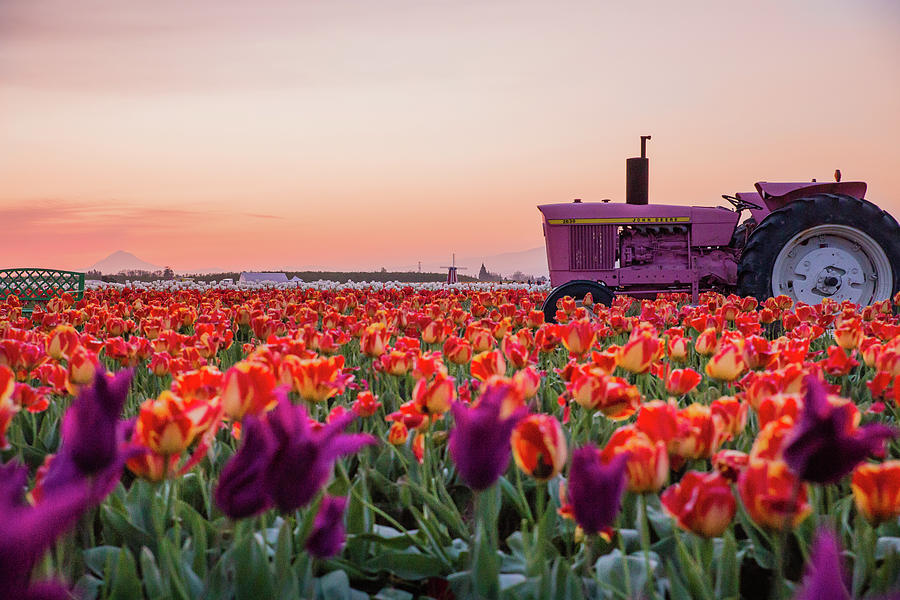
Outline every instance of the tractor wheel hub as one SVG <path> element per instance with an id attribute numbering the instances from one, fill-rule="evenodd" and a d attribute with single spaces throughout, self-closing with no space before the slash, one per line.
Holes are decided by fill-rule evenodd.
<path id="1" fill-rule="evenodd" d="M 776 295 L 784 293 L 809 304 L 815 304 L 827 297 L 839 302 L 845 300 L 856 303 L 868 303 L 872 297 L 884 295 L 880 288 L 890 283 L 891 266 L 884 252 L 871 237 L 856 228 L 834 224 L 813 227 L 797 234 L 780 251 L 773 266 L 773 291 Z"/>

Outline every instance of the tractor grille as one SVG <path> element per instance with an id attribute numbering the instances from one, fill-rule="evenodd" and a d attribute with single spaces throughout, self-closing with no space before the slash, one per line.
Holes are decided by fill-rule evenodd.
<path id="1" fill-rule="evenodd" d="M 570 270 L 610 270 L 614 268 L 615 262 L 615 225 L 570 225 Z"/>

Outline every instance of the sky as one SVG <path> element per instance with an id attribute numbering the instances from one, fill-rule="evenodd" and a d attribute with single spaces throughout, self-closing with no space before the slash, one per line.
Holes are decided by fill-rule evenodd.
<path id="1" fill-rule="evenodd" d="M 624 159 L 639 153 L 639 136 L 650 134 L 650 203 L 716 205 L 721 194 L 752 190 L 754 181 L 826 179 L 839 167 L 845 179 L 869 182 L 869 198 L 900 217 L 900 3 L 893 0 L 628 1 L 242 0 L 1 0 L 0 7 L 0 265 L 82 269 L 118 249 L 176 270 L 294 268 L 362 269 L 444 265 L 451 256 L 487 256 L 542 246 L 539 204 L 583 199 L 624 201 Z"/>

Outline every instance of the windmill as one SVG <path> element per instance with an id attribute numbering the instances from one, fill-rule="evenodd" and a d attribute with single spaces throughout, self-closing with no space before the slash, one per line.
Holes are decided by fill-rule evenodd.
<path id="1" fill-rule="evenodd" d="M 457 270 L 466 270 L 466 267 L 457 267 L 455 263 L 455 253 L 452 254 L 452 262 L 451 266 L 443 266 L 439 268 L 448 268 L 447 285 L 458 283 Z"/>

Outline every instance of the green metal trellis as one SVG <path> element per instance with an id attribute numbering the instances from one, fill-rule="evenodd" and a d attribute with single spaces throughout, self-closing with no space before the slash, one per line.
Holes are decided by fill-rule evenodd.
<path id="1" fill-rule="evenodd" d="M 75 300 L 80 300 L 84 295 L 85 274 L 80 272 L 31 268 L 19 268 L 0 270 L 0 300 L 4 300 L 11 295 L 17 296 L 23 305 L 23 312 L 31 313 L 36 305 L 44 304 L 56 296 L 66 293 L 70 294 Z"/>

